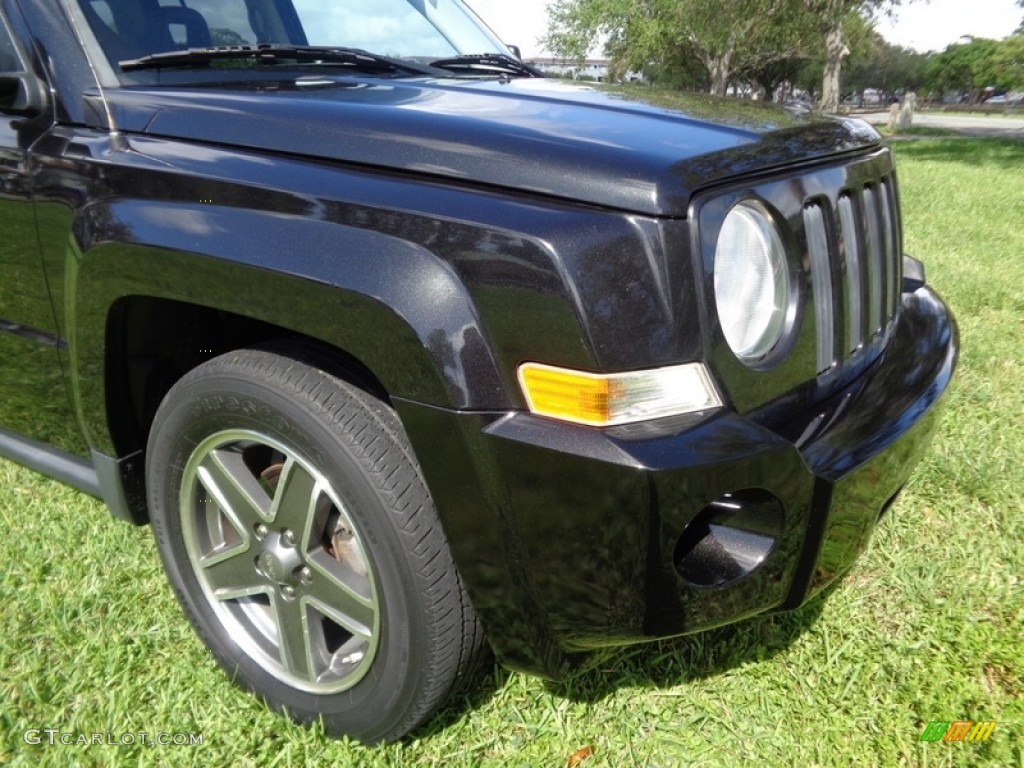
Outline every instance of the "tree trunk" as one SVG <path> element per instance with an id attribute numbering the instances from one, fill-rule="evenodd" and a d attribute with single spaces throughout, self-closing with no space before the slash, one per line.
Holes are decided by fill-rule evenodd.
<path id="1" fill-rule="evenodd" d="M 838 17 L 830 21 L 825 31 L 826 57 L 822 87 L 822 93 L 820 105 L 821 110 L 828 113 L 838 112 L 840 97 L 840 80 L 842 60 L 849 54 L 849 49 L 844 45 L 842 19 Z"/>
<path id="2" fill-rule="evenodd" d="M 709 55 L 705 60 L 705 65 L 709 73 L 711 81 L 710 93 L 717 96 L 724 96 L 727 90 L 729 77 L 731 73 L 731 65 L 732 51 L 730 50 L 718 55 Z"/>

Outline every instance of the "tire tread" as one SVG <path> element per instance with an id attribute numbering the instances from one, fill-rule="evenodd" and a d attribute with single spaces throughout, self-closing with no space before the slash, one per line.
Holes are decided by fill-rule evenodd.
<path id="1" fill-rule="evenodd" d="M 380 738 L 390 740 L 404 736 L 436 711 L 461 680 L 471 674 L 484 648 L 484 635 L 451 556 L 443 530 L 412 449 L 395 411 L 386 403 L 362 389 L 279 348 L 253 348 L 227 353 L 211 360 L 186 374 L 172 389 L 172 393 L 213 378 L 241 376 L 273 393 L 289 397 L 330 427 L 341 446 L 360 467 L 390 511 L 421 592 L 422 609 L 428 629 L 426 672 L 417 698 L 400 722 L 395 722 Z"/>

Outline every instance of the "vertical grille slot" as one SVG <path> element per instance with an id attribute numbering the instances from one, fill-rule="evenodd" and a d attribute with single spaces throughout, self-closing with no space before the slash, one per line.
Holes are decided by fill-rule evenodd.
<path id="1" fill-rule="evenodd" d="M 814 309 L 817 332 L 817 374 L 825 373 L 836 364 L 835 325 L 835 300 L 833 290 L 832 262 L 824 212 L 821 205 L 817 203 L 810 203 L 804 209 L 804 223 L 808 247 L 813 294 Z"/>
<path id="2" fill-rule="evenodd" d="M 898 310 L 902 278 L 898 211 L 894 177 L 891 173 L 838 192 L 837 197 L 805 199 L 803 209 L 803 226 L 806 239 L 815 325 L 817 374 L 821 376 L 842 368 L 846 359 L 859 353 L 882 336 Z"/>
<path id="3" fill-rule="evenodd" d="M 885 283 L 885 270 L 883 237 L 877 192 L 873 187 L 869 186 L 863 189 L 864 213 L 867 229 L 868 303 L 869 333 L 873 335 L 882 330 L 883 321 Z"/>
<path id="4" fill-rule="evenodd" d="M 885 239 L 886 295 L 885 310 L 887 317 L 892 317 L 898 309 L 902 279 L 902 268 L 899 244 L 899 234 L 895 214 L 896 207 L 891 176 L 883 181 L 881 187 L 880 201 L 882 205 L 881 212 Z"/>
<path id="5" fill-rule="evenodd" d="M 855 353 L 864 343 L 865 318 L 863 314 L 863 308 L 865 304 L 865 291 L 863 249 L 863 240 L 858 226 L 854 201 L 849 194 L 844 194 L 837 200 L 846 270 L 846 298 L 848 330 L 847 350 L 849 354 Z"/>

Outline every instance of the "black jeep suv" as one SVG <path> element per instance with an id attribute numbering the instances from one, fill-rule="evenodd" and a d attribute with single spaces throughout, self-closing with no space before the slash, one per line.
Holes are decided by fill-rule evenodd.
<path id="1" fill-rule="evenodd" d="M 555 679 L 596 648 L 688 633 L 756 614 L 797 607 L 850 566 L 929 441 L 957 356 L 955 325 L 916 261 L 903 254 L 897 184 L 891 156 L 872 129 L 855 120 L 789 114 L 756 104 L 553 82 L 519 60 L 458 0 L 0 0 L 0 454 L 103 498 L 116 516 L 152 526 L 169 579 L 198 634 L 234 680 L 293 716 L 366 741 L 400 738 L 435 711 L 487 642 L 500 663 Z"/>

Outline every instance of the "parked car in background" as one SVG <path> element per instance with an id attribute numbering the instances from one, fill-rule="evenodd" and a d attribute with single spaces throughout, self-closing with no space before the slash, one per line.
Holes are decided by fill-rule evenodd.
<path id="1" fill-rule="evenodd" d="M 1012 92 L 994 96 L 986 100 L 984 104 L 993 105 L 1018 106 L 1024 104 L 1024 92 Z"/>

